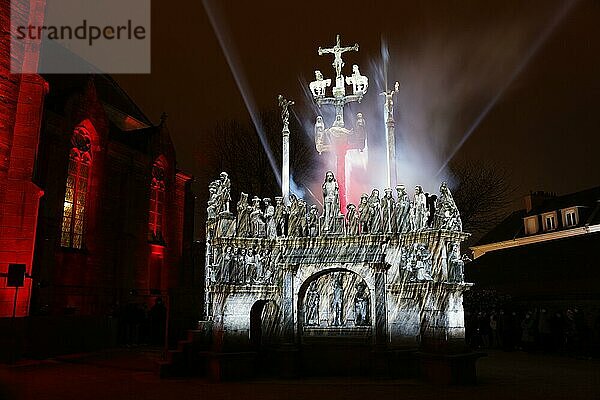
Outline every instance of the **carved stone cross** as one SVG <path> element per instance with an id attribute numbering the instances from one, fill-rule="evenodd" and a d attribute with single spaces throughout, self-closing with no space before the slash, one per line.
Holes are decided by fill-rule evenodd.
<path id="1" fill-rule="evenodd" d="M 334 55 L 334 61 L 332 65 L 336 71 L 336 79 L 340 77 L 342 68 L 344 65 L 341 55 L 345 52 L 350 51 L 358 51 L 359 49 L 358 44 L 348 47 L 341 47 L 340 42 L 340 36 L 339 33 L 336 37 L 336 45 L 331 48 L 323 48 L 319 47 L 318 54 L 321 55 L 329 53 Z"/>

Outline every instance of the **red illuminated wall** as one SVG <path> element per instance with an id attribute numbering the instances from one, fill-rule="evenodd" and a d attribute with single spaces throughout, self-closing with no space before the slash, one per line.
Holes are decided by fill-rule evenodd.
<path id="1" fill-rule="evenodd" d="M 26 75 L 10 74 L 10 36 L 3 34 L 0 39 L 0 273 L 5 274 L 10 263 L 22 263 L 27 265 L 27 274 L 31 273 L 37 221 L 39 200 L 44 192 L 32 182 L 39 137 L 44 98 L 48 90 L 48 85 L 39 75 L 33 74 Z M 22 0 L 14 11 L 15 23 L 41 25 L 43 20 L 45 0 Z M 37 68 L 39 47 L 36 43 L 30 43 L 26 46 L 14 46 L 12 55 L 19 66 L 26 65 L 30 68 Z M 6 277 L 1 277 L 0 282 L 0 317 L 12 316 L 15 289 L 6 287 Z M 25 287 L 19 289 L 16 316 L 26 316 L 28 312 L 32 281 L 26 278 Z M 11 1 L 7 0 L 0 0 L 0 32 L 10 32 Z"/>
<path id="2" fill-rule="evenodd" d="M 175 154 L 165 119 L 158 125 L 123 131 L 111 121 L 103 106 L 121 92 L 114 82 L 105 77 L 47 76 L 53 90 L 48 95 L 36 172 L 36 180 L 46 192 L 41 203 L 33 275 L 35 282 L 41 283 L 35 288 L 32 298 L 32 309 L 49 314 L 106 315 L 118 304 L 145 303 L 152 305 L 158 293 L 164 296 L 169 289 L 179 288 L 183 281 L 184 219 L 193 217 L 192 213 L 185 213 L 190 176 L 177 170 Z M 74 128 L 83 121 L 92 136 L 92 153 L 91 184 L 87 197 L 87 221 L 82 250 L 62 247 L 60 238 L 71 138 Z M 165 166 L 165 190 L 162 240 L 154 240 L 150 232 L 150 219 L 153 167 L 159 156 Z M 122 98 L 114 103 L 123 106 Z"/>

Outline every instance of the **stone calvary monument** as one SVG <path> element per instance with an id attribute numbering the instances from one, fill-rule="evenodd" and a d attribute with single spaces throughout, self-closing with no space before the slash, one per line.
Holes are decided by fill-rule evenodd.
<path id="1" fill-rule="evenodd" d="M 361 100 L 368 88 L 368 80 L 354 64 L 352 76 L 344 77 L 342 53 L 358 50 L 358 45 L 342 48 L 338 35 L 335 47 L 317 50 L 319 54 L 332 54 L 335 79 L 331 97 L 327 92 L 332 82 L 316 70 L 316 80 L 310 83 L 310 90 L 318 106 L 334 105 L 336 114 L 332 125 L 327 128 L 321 116 L 317 116 L 315 126 L 315 145 L 318 152 L 333 151 L 339 156 L 337 172 L 325 171 L 322 187 L 323 206 L 310 205 L 289 191 L 289 107 L 294 103 L 280 95 L 278 101 L 282 108 L 283 136 L 283 188 L 279 197 L 259 199 L 242 192 L 235 208 L 231 204 L 231 183 L 226 172 L 209 185 L 210 195 L 207 211 L 205 300 L 207 321 L 212 336 L 214 353 L 222 372 L 227 359 L 243 363 L 244 356 L 268 348 L 280 356 L 274 363 L 281 372 L 300 370 L 308 373 L 329 368 L 330 372 L 353 365 L 373 371 L 409 370 L 414 367 L 427 376 L 429 370 L 447 370 L 451 377 L 463 368 L 474 373 L 474 360 L 460 354 L 464 349 L 464 328 L 463 293 L 471 286 L 463 280 L 464 257 L 460 254 L 460 243 L 469 236 L 463 232 L 460 215 L 449 188 L 442 182 L 435 203 L 427 198 L 421 185 L 410 191 L 402 184 L 390 187 L 395 179 L 395 149 L 388 149 L 388 187 L 363 194 L 359 204 L 345 204 L 343 154 L 347 149 L 364 147 L 366 133 L 362 116 L 358 114 L 353 129 L 344 128 L 344 104 Z M 396 82 L 395 90 L 383 92 L 388 146 L 394 146 L 393 96 L 399 88 Z M 346 84 L 351 86 L 352 94 L 346 95 Z"/>

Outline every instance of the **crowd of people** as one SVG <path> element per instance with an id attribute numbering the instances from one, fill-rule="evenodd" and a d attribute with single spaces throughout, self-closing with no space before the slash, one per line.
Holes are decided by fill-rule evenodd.
<path id="1" fill-rule="evenodd" d="M 465 310 L 466 343 L 473 349 L 502 349 L 508 351 L 515 350 L 547 352 L 558 352 L 576 356 L 587 357 L 600 355 L 600 310 L 584 309 L 576 307 L 565 308 L 561 307 L 549 308 L 542 307 L 533 308 L 508 307 L 504 308 L 484 310 Z"/>

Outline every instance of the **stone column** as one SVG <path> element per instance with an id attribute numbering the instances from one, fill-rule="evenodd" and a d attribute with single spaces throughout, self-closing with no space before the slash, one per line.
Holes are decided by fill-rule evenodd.
<path id="1" fill-rule="evenodd" d="M 386 136 L 387 170 L 387 187 L 394 188 L 397 182 L 396 171 L 396 164 L 395 141 L 395 121 L 393 115 L 393 108 L 390 110 L 387 104 L 384 104 L 384 110 L 386 122 Z"/>
<path id="2" fill-rule="evenodd" d="M 282 328 L 283 344 L 295 344 L 294 310 L 294 290 L 293 279 L 298 267 L 297 265 L 292 265 L 284 264 L 283 268 L 282 303 L 282 321 L 283 325 Z"/>
<path id="3" fill-rule="evenodd" d="M 290 133 L 289 129 L 286 124 L 282 131 L 282 142 L 283 146 L 282 153 L 282 178 L 281 182 L 282 186 L 282 195 L 284 199 L 284 204 L 289 204 L 290 181 L 289 162 L 289 141 Z"/>
<path id="4" fill-rule="evenodd" d="M 298 269 L 298 265 L 292 265 L 284 264 L 280 266 L 283 268 L 282 301 L 282 340 L 280 348 L 276 352 L 277 356 L 276 360 L 277 369 L 279 376 L 285 378 L 292 378 L 298 376 L 300 369 L 300 353 L 295 341 L 294 306 L 294 277 Z"/>
<path id="5" fill-rule="evenodd" d="M 375 291 L 374 295 L 375 301 L 375 341 L 377 346 L 386 346 L 388 342 L 387 305 L 386 286 L 386 281 L 387 271 L 389 267 L 386 263 L 378 263 L 371 265 L 374 271 Z"/>

